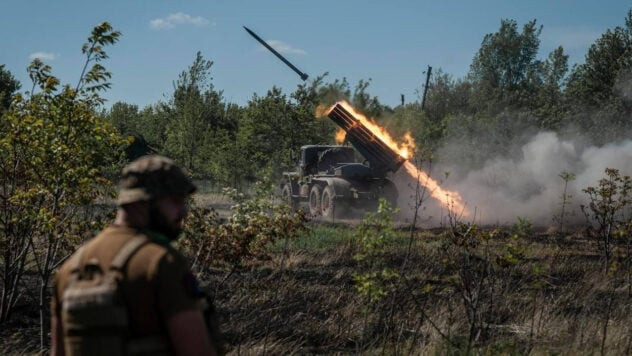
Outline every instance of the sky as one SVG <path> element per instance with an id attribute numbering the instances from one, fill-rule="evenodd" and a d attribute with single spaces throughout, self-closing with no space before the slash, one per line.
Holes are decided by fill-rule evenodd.
<path id="1" fill-rule="evenodd" d="M 0 61 L 22 84 L 22 90 L 31 89 L 26 67 L 36 56 L 51 66 L 62 83 L 76 84 L 84 61 L 81 48 L 94 25 L 106 21 L 123 34 L 119 42 L 106 50 L 110 57 L 103 65 L 113 74 L 111 89 L 103 95 L 110 105 L 118 101 L 144 106 L 167 100 L 180 73 L 191 65 L 197 51 L 214 63 L 211 71 L 215 88 L 222 91 L 227 101 L 243 105 L 255 95 L 263 95 L 275 85 L 290 94 L 302 80 L 246 33 L 241 26 L 246 26 L 270 43 L 311 78 L 329 71 L 329 80 L 345 77 L 353 85 L 362 79 L 372 79 L 368 91 L 386 105 L 395 106 L 400 103 L 400 94 L 404 94 L 407 102 L 419 99 L 427 65 L 458 78 L 465 76 L 485 34 L 497 31 L 502 19 L 515 19 L 520 27 L 534 18 L 542 27 L 539 58 L 543 59 L 560 44 L 570 56 L 570 63 L 582 63 L 589 47 L 606 29 L 623 26 L 627 11 L 632 8 L 631 0 L 540 0 L 522 1 L 504 0 L 386 1 L 326 0 L 314 1 L 292 0 L 266 1 L 214 0 L 190 1 L 134 0 L 91 1 L 87 0 L 0 0 Z"/>

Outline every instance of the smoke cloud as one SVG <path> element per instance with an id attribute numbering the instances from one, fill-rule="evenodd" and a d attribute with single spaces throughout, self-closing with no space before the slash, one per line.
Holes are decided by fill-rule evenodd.
<path id="1" fill-rule="evenodd" d="M 582 190 L 590 186 L 597 186 L 599 179 L 604 178 L 605 168 L 617 168 L 622 175 L 632 175 L 632 140 L 628 139 L 598 147 L 589 145 L 582 138 L 564 139 L 554 132 L 540 132 L 532 137 L 518 149 L 509 148 L 503 153 L 516 152 L 513 157 L 499 157 L 487 159 L 482 168 L 472 169 L 454 166 L 448 166 L 433 168 L 431 174 L 437 179 L 443 180 L 443 187 L 460 193 L 470 212 L 470 216 L 461 220 L 484 224 L 512 224 L 516 222 L 517 217 L 526 218 L 539 226 L 551 226 L 555 224 L 553 217 L 560 214 L 565 181 L 559 176 L 563 171 L 575 174 L 575 179 L 568 182 L 567 193 L 570 197 L 568 221 L 583 219 L 578 206 L 586 203 L 587 196 Z M 407 219 L 411 219 L 415 190 L 414 181 L 399 170 L 394 178 L 400 190 L 400 207 L 404 207 L 403 214 Z M 421 222 L 427 225 L 437 225 L 445 222 L 447 210 L 428 198 L 424 201 L 420 212 Z M 443 172 L 462 172 L 446 179 L 440 179 Z"/>

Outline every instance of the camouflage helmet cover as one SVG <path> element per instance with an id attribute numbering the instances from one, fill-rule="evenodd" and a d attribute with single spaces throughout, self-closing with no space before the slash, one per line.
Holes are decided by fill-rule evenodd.
<path id="1" fill-rule="evenodd" d="M 192 194 L 197 189 L 191 180 L 171 159 L 157 155 L 149 155 L 141 157 L 125 166 L 123 169 L 119 185 L 120 190 L 117 201 L 118 205 L 122 205 L 140 201 L 145 201 L 162 197 Z"/>

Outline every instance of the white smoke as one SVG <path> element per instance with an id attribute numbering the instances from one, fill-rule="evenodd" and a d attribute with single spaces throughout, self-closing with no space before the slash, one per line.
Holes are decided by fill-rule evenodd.
<path id="1" fill-rule="evenodd" d="M 460 193 L 470 212 L 476 211 L 475 222 L 483 224 L 513 224 L 518 217 L 525 218 L 536 224 L 546 226 L 554 225 L 553 217 L 560 214 L 565 181 L 559 176 L 563 171 L 575 174 L 575 179 L 568 182 L 566 194 L 571 196 L 567 211 L 575 215 L 566 216 L 569 220 L 582 218 L 578 207 L 586 202 L 587 195 L 582 190 L 590 186 L 597 186 L 599 180 L 605 176 L 604 172 L 606 168 L 617 168 L 622 175 L 632 175 L 632 140 L 628 139 L 600 147 L 586 145 L 581 138 L 571 139 L 561 139 L 555 132 L 541 132 L 532 137 L 518 152 L 517 158 L 489 158 L 482 168 L 469 171 L 457 180 L 452 182 L 448 179 L 444 182 L 443 187 Z M 426 209 L 420 212 L 420 216 L 432 217 L 432 225 L 445 221 L 446 210 L 427 199 L 424 204 Z M 410 198 L 414 191 L 409 179 L 405 185 L 399 171 L 395 178 L 400 190 L 400 199 L 408 202 L 400 201 L 400 206 L 412 205 Z M 433 170 L 435 177 L 437 172 L 457 171 L 457 167 L 442 167 Z"/>

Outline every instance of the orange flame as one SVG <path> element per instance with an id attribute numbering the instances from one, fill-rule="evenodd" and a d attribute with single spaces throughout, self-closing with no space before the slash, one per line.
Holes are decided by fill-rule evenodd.
<path id="1" fill-rule="evenodd" d="M 423 171 L 418 169 L 409 161 L 404 162 L 404 168 L 409 175 L 427 189 L 431 196 L 441 203 L 441 205 L 447 208 L 453 213 L 462 215 L 466 217 L 469 216 L 469 212 L 467 211 L 460 195 L 458 192 L 445 190 L 434 180 L 429 175 Z"/>
<path id="2" fill-rule="evenodd" d="M 469 216 L 469 212 L 465 208 L 465 206 L 459 193 L 454 191 L 445 190 L 425 172 L 419 169 L 409 161 L 404 162 L 404 168 L 409 175 L 427 189 L 431 196 L 438 201 L 443 206 L 449 209 L 453 212 L 465 216 Z M 410 133 L 406 132 L 403 137 L 403 142 L 399 142 L 394 139 L 386 129 L 380 126 L 372 119 L 355 110 L 347 101 L 341 101 L 337 103 L 340 104 L 368 129 L 388 146 L 404 158 L 409 160 L 416 148 L 414 139 Z M 324 116 L 330 112 L 336 104 L 325 110 L 321 104 L 316 110 L 316 116 L 320 117 Z M 346 137 L 346 133 L 343 129 L 339 129 L 336 134 L 336 142 L 342 143 Z"/>
<path id="3" fill-rule="evenodd" d="M 315 111 L 315 117 L 319 119 L 325 117 L 330 110 L 330 107 L 323 104 L 319 104 L 321 105 L 318 105 Z"/>
<path id="4" fill-rule="evenodd" d="M 392 149 L 406 159 L 410 158 L 415 149 L 414 140 L 408 131 L 403 137 L 404 141 L 400 143 L 395 140 L 386 129 L 380 126 L 372 119 L 355 110 L 349 103 L 343 100 L 333 105 L 327 110 L 327 114 L 331 111 L 336 104 L 340 104 L 368 129 L 376 136 Z M 319 113 L 317 107 L 317 116 Z"/>
<path id="5" fill-rule="evenodd" d="M 341 128 L 339 128 L 335 135 L 335 140 L 337 144 L 341 144 L 345 141 L 346 135 L 346 131 Z"/>

